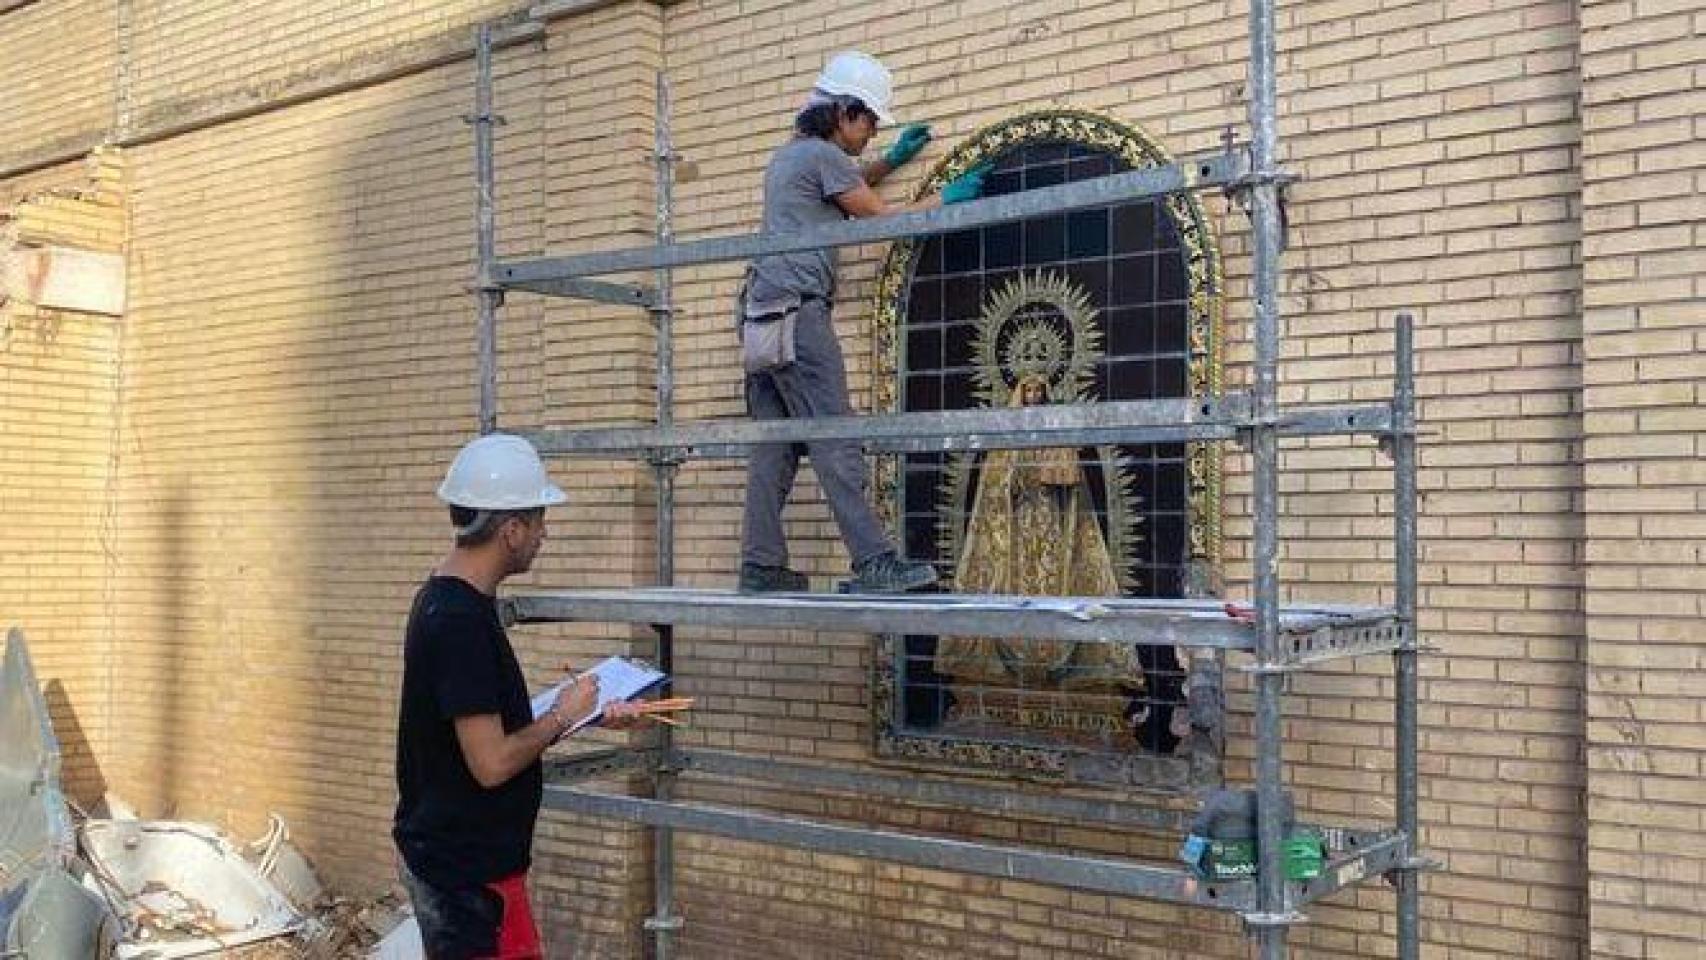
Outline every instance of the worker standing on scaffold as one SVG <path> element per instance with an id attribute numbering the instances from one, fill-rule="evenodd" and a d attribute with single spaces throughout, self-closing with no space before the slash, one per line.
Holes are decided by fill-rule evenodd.
<path id="1" fill-rule="evenodd" d="M 987 168 L 976 169 L 947 184 L 939 196 L 911 204 L 888 204 L 872 190 L 886 175 L 918 154 L 932 138 L 927 124 L 909 124 L 880 159 L 860 165 L 856 161 L 880 126 L 892 124 L 892 75 L 879 61 L 862 53 L 844 52 L 829 60 L 794 123 L 794 136 L 774 153 L 764 176 L 764 233 L 794 232 L 844 220 L 933 208 L 978 197 Z M 834 248 L 759 257 L 750 267 L 738 310 L 749 415 L 758 420 L 842 416 L 852 414 L 843 355 L 831 320 L 837 260 Z M 822 440 L 804 444 L 851 558 L 854 575 L 848 589 L 863 593 L 895 593 L 927 587 L 938 579 L 932 564 L 902 559 L 867 501 L 867 469 L 859 443 L 853 440 Z M 801 444 L 771 444 L 753 447 L 748 462 L 739 589 L 746 593 L 808 590 L 807 577 L 789 568 L 782 513 L 797 470 Z"/>

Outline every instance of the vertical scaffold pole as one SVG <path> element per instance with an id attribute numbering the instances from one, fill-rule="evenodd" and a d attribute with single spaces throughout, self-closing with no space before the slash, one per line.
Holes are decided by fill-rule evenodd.
<path id="1" fill-rule="evenodd" d="M 1276 77 L 1275 0 L 1252 0 L 1249 13 L 1248 118 L 1251 129 L 1250 212 L 1252 227 L 1254 322 L 1254 425 L 1250 433 L 1253 461 L 1254 595 L 1258 624 L 1257 667 L 1271 667 L 1279 661 L 1277 371 L 1280 338 L 1278 294 L 1279 261 L 1283 242 L 1276 167 Z M 1285 956 L 1288 913 L 1283 869 L 1282 698 L 1284 673 L 1259 668 L 1255 676 L 1255 771 L 1258 813 L 1257 915 L 1252 921 L 1261 960 L 1280 960 Z"/>
<path id="2" fill-rule="evenodd" d="M 497 425 L 497 338 L 496 333 L 497 311 L 502 301 L 502 290 L 495 285 L 493 275 L 495 263 L 495 203 L 494 134 L 491 27 L 482 24 L 476 30 L 476 103 L 472 121 L 475 137 L 475 174 L 477 189 L 477 270 L 476 274 L 479 432 L 485 434 L 493 432 Z"/>
<path id="3" fill-rule="evenodd" d="M 656 80 L 655 144 L 656 243 L 666 245 L 673 241 L 673 193 L 675 174 L 675 156 L 671 124 L 671 90 L 666 76 L 660 71 Z M 683 921 L 674 913 L 674 830 L 660 826 L 653 830 L 654 912 L 645 924 L 654 936 L 655 960 L 671 960 L 674 935 Z M 656 292 L 652 312 L 656 327 L 656 420 L 660 427 L 672 426 L 674 388 L 672 271 L 666 267 L 655 271 Z M 657 584 L 666 587 L 674 585 L 675 518 L 675 479 L 679 464 L 675 455 L 665 452 L 653 460 L 656 489 Z M 655 736 L 662 764 L 654 778 L 654 797 L 662 802 L 673 798 L 676 774 L 668 764 L 674 740 L 668 725 L 659 724 Z M 656 625 L 658 665 L 665 673 L 673 673 L 673 625 Z"/>
<path id="4" fill-rule="evenodd" d="M 1417 498 L 1413 316 L 1406 311 L 1396 317 L 1392 452 L 1394 475 L 1394 507 L 1395 613 L 1406 630 L 1405 640 L 1395 652 L 1396 804 L 1398 829 L 1407 837 L 1407 863 L 1396 872 L 1398 957 L 1402 960 L 1416 960 L 1419 956 L 1419 872 L 1420 845 L 1418 815 L 1418 707 L 1416 596 L 1417 584 Z"/>

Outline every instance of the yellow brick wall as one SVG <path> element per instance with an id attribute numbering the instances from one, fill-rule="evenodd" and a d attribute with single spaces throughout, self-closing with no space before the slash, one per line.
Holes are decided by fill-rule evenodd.
<path id="1" fill-rule="evenodd" d="M 529 6 L 517 0 L 393 0 L 382 3 L 349 4 L 330 0 L 265 0 L 253 3 L 208 3 L 197 0 L 127 0 L 131 41 L 128 59 L 130 132 L 138 133 L 204 119 L 227 111 L 262 106 L 323 86 L 401 67 L 466 43 L 475 22 L 513 15 Z"/>
<path id="2" fill-rule="evenodd" d="M 1697 15 L 1675 4 L 1569 3 L 1449 0 L 1410 4 L 1292 3 L 1281 8 L 1281 154 L 1306 179 L 1292 190 L 1284 390 L 1288 400 L 1349 403 L 1386 397 L 1393 312 L 1418 309 L 1422 411 L 1422 631 L 1445 654 L 1423 664 L 1423 842 L 1448 868 L 1425 881 L 1424 929 L 1431 957 L 1575 957 L 1592 943 L 1607 956 L 1686 956 L 1700 916 L 1699 802 L 1685 793 L 1700 764 L 1697 663 L 1699 477 L 1697 264 Z M 36 650 L 81 720 L 125 733 L 81 769 L 150 811 L 207 817 L 253 834 L 278 809 L 332 881 L 353 890 L 386 883 L 398 645 L 409 594 L 445 544 L 435 481 L 474 419 L 469 62 L 464 60 L 130 149 L 131 316 L 67 339 L 12 348 L 0 412 L 52 483 L 0 471 L 0 493 L 73 501 L 23 542 L 48 545 L 89 578 L 0 578 L 0 612 L 37 607 L 51 586 L 54 625 Z M 853 44 L 882 55 L 898 73 L 901 116 L 932 121 L 943 141 L 883 192 L 904 197 L 932 158 L 987 122 L 1050 103 L 1094 107 L 1141 124 L 1177 153 L 1217 148 L 1223 126 L 1241 124 L 1245 24 L 1242 4 L 791 2 L 628 0 L 550 22 L 542 39 L 499 54 L 501 250 L 508 255 L 642 243 L 651 229 L 652 70 L 666 64 L 676 85 L 675 136 L 698 175 L 678 188 L 677 228 L 688 237 L 754 228 L 759 171 L 823 58 Z M 686 956 L 1242 956 L 1243 940 L 1225 918 L 1027 885 L 683 836 L 680 875 Z M 132 3 L 132 130 L 145 131 L 262 105 L 455 50 L 472 20 L 519 4 L 231 5 Z M 685 631 L 678 648 L 684 689 L 703 699 L 688 743 L 863 764 L 869 744 L 866 638 L 757 631 Z M 504 425 L 635 421 L 651 414 L 651 326 L 643 314 L 514 296 L 502 316 Z M 1288 450 L 1282 578 L 1293 597 L 1369 601 L 1389 598 L 1390 480 L 1368 442 L 1317 441 Z M 1293 680 L 1287 720 L 1293 785 L 1308 814 L 1369 824 L 1391 817 L 1390 671 L 1375 661 Z M 552 942 L 576 956 L 635 956 L 646 902 L 643 832 L 548 815 L 538 880 Z M 566 462 L 555 469 L 572 495 L 530 585 L 620 585 L 651 580 L 652 495 L 646 471 L 627 464 Z M 703 783 L 692 795 L 874 824 L 1169 858 L 1176 840 Z M 678 408 L 684 419 L 739 414 L 726 304 L 737 267 L 679 271 Z M 678 571 L 685 584 L 727 586 L 734 564 L 742 474 L 731 464 L 693 464 L 682 473 Z M 1392 897 L 1373 884 L 1318 906 L 1293 939 L 1315 957 L 1389 956 Z M 588 625 L 514 632 L 537 681 L 565 659 L 646 647 L 644 630 Z M 1241 383 L 1248 360 L 1247 235 L 1242 215 L 1206 196 L 1231 278 L 1229 383 Z M 872 247 L 844 257 L 842 325 L 859 405 L 869 397 Z M 56 426 L 25 407 L 51 350 L 78 369 L 108 418 Z M 798 563 L 824 581 L 846 563 L 808 470 L 789 514 Z M 1246 588 L 1248 464 L 1231 456 L 1227 505 L 1231 590 Z M 1234 683 L 1229 775 L 1247 772 L 1247 695 Z M 0 16 L 0 25 L 77 6 L 46 0 Z M 8 202 L 46 184 L 43 174 L 0 183 Z M 63 479 L 106 464 L 92 493 Z"/>
<path id="3" fill-rule="evenodd" d="M 127 680 L 112 692 L 113 711 L 129 723 L 127 741 L 103 772 L 118 791 L 146 811 L 207 818 L 252 835 L 276 809 L 329 880 L 350 889 L 372 889 L 391 882 L 392 756 L 402 619 L 415 586 L 448 544 L 442 507 L 430 496 L 446 461 L 473 432 L 472 169 L 469 129 L 472 63 L 465 61 L 147 145 L 133 151 L 136 250 L 117 503 L 121 565 L 113 646 Z M 638 833 L 556 819 L 541 827 L 539 893 L 546 923 L 583 956 L 628 956 L 639 918 L 616 907 L 643 883 Z M 541 250 L 545 96 L 558 53 L 536 42 L 506 49 L 500 57 L 500 201 L 506 254 Z M 502 395 L 507 422 L 540 422 L 550 401 L 542 375 L 543 311 L 521 304 L 504 314 Z M 566 659 L 627 649 L 627 632 L 598 627 L 521 636 L 522 658 L 541 683 Z M 619 537 L 609 547 L 545 557 L 532 582 L 613 580 L 609 557 L 634 555 Z M 565 478 L 578 503 L 635 511 L 635 492 L 587 476 Z M 593 538 L 570 527 L 559 542 Z"/>
<path id="4" fill-rule="evenodd" d="M 1307 180 L 1294 190 L 1284 391 L 1289 400 L 1352 402 L 1388 396 L 1392 313 L 1417 307 L 1423 420 L 1422 628 L 1447 655 L 1423 665 L 1423 812 L 1428 848 L 1450 868 L 1426 881 L 1424 933 L 1437 949 L 1506 957 L 1573 956 L 1584 934 L 1580 748 L 1580 603 L 1575 345 L 1575 29 L 1569 4 L 1410 4 L 1372 13 L 1361 4 L 1295 4 L 1282 9 L 1282 152 Z M 695 234 L 755 227 L 757 173 L 822 59 L 851 43 L 879 52 L 898 72 L 902 118 L 931 120 L 947 143 L 1021 109 L 1064 103 L 1104 109 L 1153 131 L 1174 152 L 1214 150 L 1223 125 L 1241 122 L 1245 24 L 1242 5 L 1130 5 L 894 4 L 701 2 L 670 11 L 669 65 L 680 92 L 677 132 L 703 178 L 682 187 L 683 228 Z M 771 853 L 779 868 L 751 877 L 754 848 L 690 838 L 683 879 L 694 955 L 748 956 L 764 935 L 786 956 L 939 956 L 1240 955 L 1234 926 L 1218 918 L 1022 885 Z M 714 711 L 689 736 L 698 742 L 859 761 L 867 753 L 863 640 L 741 632 L 690 645 L 687 671 Z M 1390 482 L 1370 444 L 1320 441 L 1288 451 L 1282 576 L 1294 596 L 1372 601 L 1389 598 Z M 1295 788 L 1308 811 L 1325 819 L 1372 823 L 1391 816 L 1389 669 L 1375 661 L 1293 680 L 1288 723 Z M 707 282 L 689 285 L 681 400 L 700 416 L 737 413 L 731 341 L 721 315 L 732 273 L 706 268 Z M 691 467 L 683 493 L 684 567 L 699 584 L 727 583 L 738 519 L 738 470 Z M 1293 936 L 1326 957 L 1391 953 L 1390 896 L 1372 886 L 1311 910 L 1315 922 Z M 1248 262 L 1243 219 L 1210 196 L 1231 279 L 1229 382 L 1243 380 Z M 859 391 L 867 385 L 871 254 L 844 264 L 841 322 Z M 820 502 L 791 513 L 804 567 L 821 576 L 839 573 L 846 563 Z M 1246 590 L 1247 464 L 1234 456 L 1227 505 L 1232 590 Z M 1013 824 L 944 813 L 932 819 L 957 833 L 1012 839 Z M 1119 840 L 1025 824 L 1025 838 L 1122 850 Z M 880 803 L 839 801 L 826 806 L 856 821 L 904 823 Z M 1234 718 L 1229 774 L 1243 776 L 1250 755 L 1243 715 Z M 1125 849 L 1166 857 L 1166 842 L 1140 837 Z M 778 807 L 812 809 L 810 801 L 773 793 Z M 884 194 L 905 196 L 917 168 Z"/>
<path id="5" fill-rule="evenodd" d="M 1423 937 L 1445 956 L 1575 956 L 1582 937 L 1581 864 L 1579 467 L 1575 464 L 1578 319 L 1576 315 L 1575 27 L 1569 3 L 1409 5 L 1346 17 L 1343 5 L 1298 6 L 1291 59 L 1296 93 L 1282 108 L 1297 139 L 1288 153 L 1307 181 L 1299 188 L 1287 307 L 1292 317 L 1282 389 L 1301 400 L 1341 401 L 1386 396 L 1391 316 L 1400 308 L 1418 307 L 1421 497 L 1420 629 L 1441 654 L 1422 664 L 1422 842 L 1447 868 L 1424 882 Z M 1298 596 L 1387 599 L 1388 480 L 1364 444 L 1313 443 L 1288 458 L 1300 475 L 1285 481 L 1282 578 L 1300 581 Z M 1355 677 L 1302 676 L 1292 690 L 1315 696 L 1295 708 L 1309 719 L 1295 727 L 1310 763 L 1297 773 L 1309 805 L 1353 817 L 1383 816 L 1387 807 L 1366 770 L 1388 770 L 1389 753 L 1362 725 L 1388 715 L 1385 665 L 1359 662 Z M 1314 910 L 1356 932 L 1317 941 L 1349 955 L 1387 955 L 1390 926 L 1367 915 Z M 1380 902 L 1380 894 L 1365 890 L 1339 904 Z"/>
<path id="6" fill-rule="evenodd" d="M 119 671 L 111 658 L 111 585 L 116 562 L 114 506 L 111 493 L 117 437 L 122 321 L 115 318 L 48 309 L 0 299 L 0 500 L 8 527 L 0 562 L 0 629 L 16 626 L 24 631 L 62 749 L 66 788 L 80 801 L 90 803 L 104 792 L 100 761 L 113 744 L 108 694 Z M 10 182 L 0 194 L 0 259 L 11 253 L 15 244 L 50 244 L 117 253 L 123 246 L 122 160 L 108 153 Z"/>
<path id="7" fill-rule="evenodd" d="M 1706 574 L 1706 306 L 1706 283 L 1701 274 L 1706 178 L 1706 90 L 1700 64 L 1706 57 L 1706 9 L 1698 3 L 1638 1 L 1583 4 L 1583 242 L 1584 398 L 1587 570 L 1587 761 L 1589 890 L 1593 954 L 1605 957 L 1684 958 L 1706 954 L 1706 667 Z"/>
<path id="8" fill-rule="evenodd" d="M 28 161 L 72 151 L 89 149 L 112 124 L 115 99 L 113 94 L 117 65 L 117 0 L 43 0 L 9 9 L 0 4 L 0 102 L 0 171 Z"/>
<path id="9" fill-rule="evenodd" d="M 449 456 L 473 431 L 472 178 L 468 128 L 471 65 L 466 62 L 148 146 L 135 155 L 137 271 L 119 498 L 125 569 L 116 645 L 134 683 L 116 694 L 116 710 L 136 723 L 112 778 L 149 811 L 176 810 L 257 832 L 266 811 L 280 810 L 330 880 L 360 889 L 389 882 L 393 739 L 401 625 L 412 591 L 448 543 L 442 508 L 430 495 Z M 507 253 L 537 248 L 539 166 L 542 51 L 535 45 L 505 50 L 498 93 L 507 122 L 501 152 Z M 571 846 L 625 863 L 633 848 L 618 832 L 554 823 L 544 828 L 542 896 L 580 918 L 572 925 L 553 908 L 555 926 L 630 935 L 635 924 L 606 922 L 594 892 L 623 871 L 553 861 L 548 853 Z M 538 361 L 507 364 L 501 388 L 508 412 L 537 421 L 543 396 Z M 508 313 L 501 346 L 511 360 L 535 354 L 542 338 L 538 311 Z M 571 638 L 535 635 L 525 639 L 521 655 L 540 681 L 576 649 Z M 596 552 L 549 557 L 536 577 L 560 579 L 603 564 Z"/>
<path id="10" fill-rule="evenodd" d="M 591 12 L 549 22 L 540 74 L 530 88 L 544 120 L 532 145 L 540 164 L 536 175 L 515 182 L 525 196 L 506 197 L 520 215 L 537 219 L 535 242 L 562 252 L 650 242 L 654 225 L 652 148 L 655 72 L 661 65 L 664 22 L 660 9 L 648 0 L 625 0 Z M 539 338 L 534 347 L 541 378 L 538 405 L 525 410 L 503 397 L 500 426 L 639 422 L 653 417 L 653 325 L 642 311 L 515 295 L 502 316 L 526 312 L 538 318 Z M 642 955 L 645 939 L 641 926 L 651 903 L 647 832 L 636 827 L 547 814 L 542 833 L 562 856 L 536 874 L 553 907 L 547 936 L 557 956 L 625 958 Z M 655 575 L 654 513 L 649 471 L 630 463 L 567 461 L 553 465 L 554 474 L 569 494 L 571 507 L 554 512 L 549 556 L 530 578 L 531 584 L 607 587 L 653 582 Z M 575 656 L 654 653 L 648 628 L 617 624 L 587 624 L 553 630 L 537 626 L 512 631 L 523 643 L 556 642 Z M 500 222 L 500 236 L 513 230 L 513 217 Z M 505 144 L 516 134 L 507 126 L 498 133 Z"/>

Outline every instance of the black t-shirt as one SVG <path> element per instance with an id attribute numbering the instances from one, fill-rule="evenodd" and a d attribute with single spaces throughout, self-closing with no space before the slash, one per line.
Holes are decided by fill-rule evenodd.
<path id="1" fill-rule="evenodd" d="M 455 717 L 485 714 L 500 714 L 505 733 L 512 733 L 533 721 L 525 681 L 492 599 L 458 577 L 434 576 L 418 591 L 407 626 L 396 766 L 399 796 L 393 836 L 410 871 L 431 885 L 448 888 L 487 883 L 528 868 L 533 830 L 542 799 L 542 768 L 538 760 L 497 788 L 485 789 L 475 780 L 464 759 L 454 728 Z"/>

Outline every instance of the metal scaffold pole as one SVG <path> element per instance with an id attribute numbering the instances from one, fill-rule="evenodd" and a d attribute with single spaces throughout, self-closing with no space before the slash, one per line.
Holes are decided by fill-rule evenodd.
<path id="1" fill-rule="evenodd" d="M 671 90 L 666 76 L 660 71 L 656 83 L 655 126 L 655 162 L 656 240 L 660 246 L 673 243 L 673 198 L 675 158 L 671 125 Z M 654 912 L 645 925 L 653 932 L 655 960 L 668 960 L 672 956 L 674 934 L 683 921 L 674 913 L 674 830 L 665 824 L 653 827 Z M 656 325 L 656 422 L 660 429 L 672 428 L 674 394 L 672 269 L 664 265 L 655 271 L 656 287 L 650 311 Z M 675 481 L 680 459 L 661 451 L 651 456 L 656 488 L 657 585 L 668 588 L 674 584 L 674 533 Z M 667 675 L 673 672 L 674 625 L 657 624 L 657 664 Z M 665 763 L 655 772 L 654 799 L 663 803 L 673 799 L 676 772 Z M 674 745 L 669 725 L 659 724 L 654 738 L 659 757 L 669 757 Z"/>
<path id="2" fill-rule="evenodd" d="M 1419 956 L 1419 891 L 1420 843 L 1418 818 L 1417 647 L 1419 641 L 1416 622 L 1417 556 L 1417 501 L 1413 316 L 1406 312 L 1397 315 L 1395 333 L 1395 378 L 1392 444 L 1394 479 L 1394 505 L 1395 615 L 1406 631 L 1404 641 L 1393 653 L 1395 664 L 1396 809 L 1398 830 L 1405 836 L 1408 848 L 1406 864 L 1396 872 L 1398 960 L 1416 960 Z"/>
<path id="3" fill-rule="evenodd" d="M 1252 0 L 1249 17 L 1250 45 L 1248 118 L 1251 130 L 1251 167 L 1248 183 L 1253 255 L 1254 355 L 1253 423 L 1250 434 L 1253 461 L 1253 509 L 1254 599 L 1258 621 L 1255 717 L 1255 772 L 1258 819 L 1257 912 L 1251 919 L 1262 960 L 1282 960 L 1286 951 L 1286 925 L 1292 920 L 1287 906 L 1282 850 L 1284 844 L 1281 709 L 1284 674 L 1274 669 L 1280 659 L 1278 561 L 1278 483 L 1277 372 L 1279 341 L 1278 272 L 1283 241 L 1276 167 L 1275 0 Z"/>
<path id="4" fill-rule="evenodd" d="M 494 283 L 495 251 L 495 208 L 494 133 L 492 63 L 492 33 L 490 25 L 481 25 L 476 32 L 476 98 L 474 115 L 470 118 L 475 134 L 477 265 L 476 280 L 478 375 L 478 419 L 480 434 L 493 433 L 497 424 L 497 356 L 496 315 L 503 298 L 503 289 Z"/>

